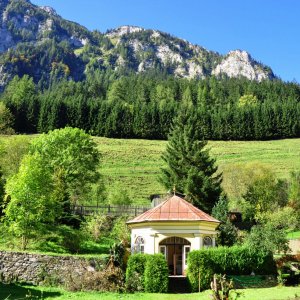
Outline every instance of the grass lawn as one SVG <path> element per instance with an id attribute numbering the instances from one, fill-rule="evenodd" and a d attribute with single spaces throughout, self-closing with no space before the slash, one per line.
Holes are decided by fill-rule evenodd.
<path id="1" fill-rule="evenodd" d="M 186 294 L 145 294 L 147 293 L 129 294 L 101 293 L 95 292 L 80 292 L 74 293 L 65 291 L 61 289 L 53 288 L 38 287 L 14 285 L 0 285 L 0 300 L 8 299 L 9 300 L 33 299 L 56 300 L 65 300 L 69 299 L 74 300 L 95 300 L 99 299 L 108 300 L 123 300 L 121 299 L 145 300 L 206 300 L 210 299 L 210 291 L 206 291 L 202 293 Z M 281 300 L 294 299 L 295 295 L 300 295 L 300 287 L 274 287 L 272 288 L 249 289 L 241 290 L 244 295 L 239 299 L 246 300 Z M 29 297 L 30 294 L 33 297 Z"/>
<path id="2" fill-rule="evenodd" d="M 295 232 L 290 232 L 287 234 L 287 238 L 290 239 L 300 239 L 300 231 L 293 231 Z"/>

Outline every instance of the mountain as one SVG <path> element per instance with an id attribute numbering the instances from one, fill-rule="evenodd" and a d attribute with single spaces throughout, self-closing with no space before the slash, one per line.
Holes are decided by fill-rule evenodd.
<path id="1" fill-rule="evenodd" d="M 184 78 L 203 78 L 214 75 L 218 77 L 221 76 L 238 77 L 242 76 L 252 80 L 260 81 L 266 79 L 273 80 L 275 76 L 270 68 L 254 60 L 247 52 L 239 50 L 232 51 L 224 56 L 219 54 L 157 30 L 149 30 L 134 26 L 124 26 L 102 33 L 98 31 L 91 31 L 76 23 L 65 20 L 50 7 L 41 7 L 34 5 L 28 0 L 1 0 L 0 5 L 0 89 L 4 87 L 13 76 L 28 74 L 33 77 L 36 83 L 47 86 L 51 80 L 58 80 L 63 77 L 81 80 L 88 74 L 96 70 L 110 71 L 119 74 L 150 72 L 160 72 Z"/>
<path id="2" fill-rule="evenodd" d="M 66 40 L 74 47 L 81 47 L 87 43 L 91 35 L 87 29 L 73 22 L 67 21 L 60 17 L 53 8 L 45 6 L 39 7 L 32 4 L 27 0 L 1 0 L 0 9 L 1 17 L 0 22 L 1 26 L 0 33 L 0 51 L 4 52 L 11 48 L 15 47 L 20 43 L 37 43 L 42 42 L 48 39 L 54 38 L 60 41 Z"/>
<path id="3" fill-rule="evenodd" d="M 132 26 L 123 26 L 116 29 L 109 31 L 105 34 L 115 45 L 113 52 L 117 55 L 119 54 L 118 58 L 116 62 L 117 67 L 128 66 L 134 62 L 136 62 L 134 66 L 135 71 L 140 72 L 153 68 L 158 65 L 163 69 L 167 69 L 168 73 L 181 77 L 194 78 L 201 78 L 213 75 L 220 76 L 223 74 L 232 77 L 236 77 L 243 76 L 251 80 L 255 80 L 260 81 L 264 79 L 274 79 L 275 77 L 271 69 L 254 60 L 246 51 L 237 50 L 229 52 L 227 55 L 223 56 L 215 52 L 207 50 L 200 46 L 192 44 L 186 41 L 156 30 L 147 30 L 140 27 Z M 119 50 L 125 48 L 127 50 L 125 58 Z"/>

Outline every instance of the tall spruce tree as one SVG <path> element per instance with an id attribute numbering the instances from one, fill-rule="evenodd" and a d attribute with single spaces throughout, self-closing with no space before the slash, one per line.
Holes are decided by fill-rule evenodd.
<path id="1" fill-rule="evenodd" d="M 176 191 L 186 194 L 187 199 L 197 207 L 205 211 L 210 213 L 213 207 L 218 200 L 222 190 L 221 188 L 222 174 L 217 174 L 217 167 L 215 164 L 215 159 L 211 158 L 209 154 L 209 149 L 205 148 L 207 142 L 199 136 L 200 129 L 197 128 L 196 115 L 192 113 L 190 109 L 183 108 L 174 122 L 172 130 L 169 136 L 167 148 L 162 157 L 166 164 L 166 167 L 162 168 L 162 172 L 161 181 L 167 189 L 172 189 L 175 185 Z"/>

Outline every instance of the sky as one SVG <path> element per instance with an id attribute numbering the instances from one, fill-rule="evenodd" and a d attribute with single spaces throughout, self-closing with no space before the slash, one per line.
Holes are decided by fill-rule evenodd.
<path id="1" fill-rule="evenodd" d="M 232 50 L 239 49 L 248 51 L 253 58 L 271 67 L 276 75 L 286 81 L 295 81 L 300 82 L 300 0 L 295 0 L 32 0 L 32 4 L 52 6 L 63 18 L 79 23 L 91 30 L 97 29 L 101 32 L 124 25 L 132 25 L 139 26 L 149 29 L 157 29 L 168 33 L 221 54 L 225 54 Z"/>

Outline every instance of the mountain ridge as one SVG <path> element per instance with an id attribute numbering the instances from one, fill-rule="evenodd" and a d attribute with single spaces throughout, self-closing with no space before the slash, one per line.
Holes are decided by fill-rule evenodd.
<path id="1" fill-rule="evenodd" d="M 130 25 L 120 26 L 102 33 L 98 31 L 91 31 L 76 22 L 65 20 L 51 6 L 38 6 L 33 4 L 28 0 L 0 0 L 0 88 L 5 86 L 14 75 L 20 75 L 29 74 L 37 82 L 43 81 L 47 85 L 51 80 L 63 77 L 81 80 L 90 72 L 97 70 L 109 70 L 122 75 L 129 72 L 140 73 L 151 71 L 163 72 L 178 77 L 193 79 L 200 79 L 211 76 L 245 77 L 250 80 L 263 81 L 277 78 L 271 69 L 252 58 L 248 52 L 240 50 L 234 50 L 225 55 L 220 54 L 158 30 L 148 29 Z"/>

